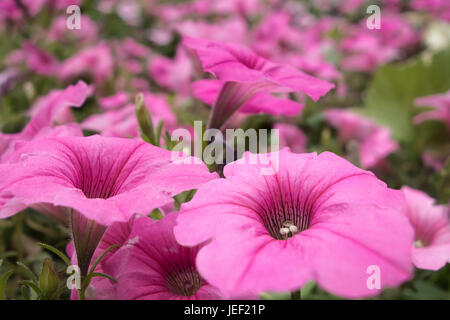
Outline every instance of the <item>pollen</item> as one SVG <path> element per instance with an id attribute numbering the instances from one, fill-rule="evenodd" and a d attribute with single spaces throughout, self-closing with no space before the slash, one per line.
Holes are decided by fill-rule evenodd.
<path id="1" fill-rule="evenodd" d="M 283 240 L 285 240 L 293 236 L 298 233 L 298 229 L 292 221 L 286 220 L 288 221 L 283 222 L 282 225 L 283 227 L 279 231 Z"/>

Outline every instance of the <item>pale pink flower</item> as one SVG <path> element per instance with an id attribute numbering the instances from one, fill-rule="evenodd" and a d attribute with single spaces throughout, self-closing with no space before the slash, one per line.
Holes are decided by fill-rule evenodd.
<path id="1" fill-rule="evenodd" d="M 186 95 L 190 93 L 190 82 L 193 72 L 193 68 L 190 60 L 186 54 L 184 48 L 179 47 L 176 55 L 174 59 L 170 59 L 162 56 L 156 56 L 149 60 L 148 71 L 155 82 L 162 87 L 173 91 L 180 94 Z"/>
<path id="2" fill-rule="evenodd" d="M 338 295 L 351 298 L 376 295 L 381 290 L 369 288 L 367 271 L 370 266 L 377 266 L 381 273 L 381 287 L 398 285 L 411 277 L 412 267 L 410 251 L 413 241 L 413 231 L 405 216 L 405 201 L 400 191 L 390 189 L 371 173 L 360 169 L 332 153 L 312 154 L 295 154 L 285 150 L 263 161 L 267 165 L 237 162 L 226 165 L 224 171 L 225 179 L 216 179 L 201 186 L 191 202 L 183 204 L 174 229 L 175 236 L 180 245 L 191 246 L 207 243 L 200 250 L 197 257 L 197 268 L 208 283 L 217 287 L 227 296 L 238 296 L 256 294 L 266 291 L 296 291 L 310 280 L 314 280 L 324 289 Z M 274 168 L 272 175 L 261 175 L 261 168 Z M 270 159 L 277 159 L 278 172 Z"/>
<path id="3" fill-rule="evenodd" d="M 48 76 L 53 75 L 58 71 L 59 64 L 55 57 L 39 48 L 31 42 L 27 42 L 23 44 L 23 48 L 25 55 L 26 62 L 29 68 L 36 73 Z"/>
<path id="4" fill-rule="evenodd" d="M 3 176 L 2 190 L 9 192 L 26 205 L 45 203 L 75 209 L 86 217 L 104 225 L 109 225 L 116 221 L 126 221 L 135 213 L 147 214 L 153 209 L 172 202 L 172 196 L 183 191 L 196 188 L 202 183 L 216 176 L 210 174 L 204 165 L 187 165 L 174 163 L 171 159 L 171 152 L 142 142 L 129 139 L 109 138 L 98 136 L 89 137 L 71 137 L 42 139 L 25 144 L 15 155 L 15 159 L 8 166 L 15 169 Z M 6 216 L 0 209 L 0 216 L 4 218 L 15 213 L 10 211 Z"/>
<path id="5" fill-rule="evenodd" d="M 298 115 L 304 106 L 303 104 L 286 98 L 277 97 L 269 93 L 263 92 L 256 93 L 238 108 L 240 113 L 251 114 L 266 113 L 276 115 L 293 116 Z M 211 106 L 216 106 L 219 102 L 219 96 L 226 83 L 218 80 L 205 79 L 203 80 L 198 80 L 192 84 L 193 96 Z"/>
<path id="6" fill-rule="evenodd" d="M 135 138 L 140 136 L 138 128 L 138 124 L 136 116 L 136 108 L 134 104 L 127 104 L 122 109 L 106 111 L 101 114 L 94 114 L 89 117 L 81 124 L 82 128 L 100 133 L 104 136 L 117 137 L 131 137 Z M 165 96 L 153 94 L 148 92 L 144 93 L 145 104 L 151 115 L 156 128 L 161 120 L 164 122 L 164 130 L 171 131 L 178 126 L 176 119 L 168 104 Z"/>
<path id="7" fill-rule="evenodd" d="M 125 105 L 129 100 L 129 96 L 126 92 L 122 91 L 118 91 L 114 95 L 106 97 L 103 97 L 99 99 L 99 106 L 103 109 L 107 110 L 120 108 L 121 107 Z"/>
<path id="8" fill-rule="evenodd" d="M 90 43 L 96 40 L 98 35 L 98 27 L 87 15 L 81 14 L 80 19 L 80 29 L 75 29 L 69 30 L 67 27 L 67 15 L 62 15 L 53 20 L 53 22 L 48 32 L 48 36 L 49 40 L 56 41 L 65 42 L 69 39 L 74 39 L 81 42 L 86 43 Z"/>
<path id="9" fill-rule="evenodd" d="M 377 124 L 371 120 L 357 114 L 341 109 L 333 108 L 325 111 L 324 115 L 328 122 L 334 127 L 338 129 L 338 134 L 340 141 L 345 143 L 355 139 L 359 144 L 359 155 L 362 166 L 366 168 L 370 168 L 376 165 L 381 160 L 398 149 L 398 144 L 392 139 L 390 130 Z"/>
<path id="10" fill-rule="evenodd" d="M 59 78 L 64 81 L 65 81 L 71 78 L 79 77 L 86 74 L 91 76 L 96 83 L 102 83 L 107 80 L 113 75 L 114 62 L 109 45 L 102 43 L 95 46 L 83 49 L 63 62 L 60 67 L 59 74 Z"/>
<path id="11" fill-rule="evenodd" d="M 220 21 L 213 24 L 202 21 L 197 21 L 187 20 L 175 25 L 174 27 L 180 34 L 194 38 L 199 38 L 222 42 L 245 43 L 247 36 L 247 27 L 245 21 L 238 16 L 226 20 Z"/>
<path id="12" fill-rule="evenodd" d="M 79 267 L 83 276 L 87 275 L 92 256 L 107 226 L 115 222 L 126 222 L 136 213 L 149 214 L 153 209 L 173 203 L 172 197 L 181 192 L 197 188 L 203 183 L 217 176 L 210 173 L 205 164 L 181 164 L 172 159 L 172 152 L 136 140 L 95 136 L 81 137 L 48 138 L 27 143 L 15 153 L 15 159 L 0 167 L 0 172 L 4 180 L 0 183 L 0 201 L 4 204 L 0 209 L 0 218 L 11 216 L 27 206 L 40 207 L 51 207 L 53 216 L 69 219 Z M 191 158 L 189 163 L 195 163 Z"/>
<path id="13" fill-rule="evenodd" d="M 423 112 L 418 115 L 413 119 L 416 124 L 428 120 L 438 120 L 443 121 L 450 129 L 450 90 L 446 92 L 441 94 L 437 94 L 419 98 L 416 99 L 414 103 L 418 106 L 423 106 L 432 107 L 433 109 L 429 111 Z"/>
<path id="14" fill-rule="evenodd" d="M 273 125 L 273 129 L 278 130 L 279 136 L 279 144 L 280 149 L 287 147 L 294 153 L 302 153 L 306 152 L 307 140 L 306 136 L 301 129 L 296 126 L 292 124 L 284 123 L 277 123 Z"/>
<path id="15" fill-rule="evenodd" d="M 209 126 L 213 128 L 221 128 L 231 115 L 235 112 L 257 93 L 284 92 L 303 92 L 316 101 L 330 90 L 334 85 L 308 75 L 290 66 L 271 62 L 249 51 L 231 44 L 220 43 L 185 37 L 183 43 L 194 52 L 202 64 L 203 70 L 212 74 L 220 81 L 224 83 L 211 114 Z M 274 113 L 277 108 L 272 108 Z"/>
<path id="16" fill-rule="evenodd" d="M 405 196 L 408 207 L 407 215 L 415 231 L 415 241 L 412 250 L 412 256 L 413 262 L 418 269 L 438 270 L 446 265 L 450 260 L 450 232 L 449 209 L 448 205 L 436 205 L 435 200 L 422 191 L 417 190 L 404 186 L 402 190 Z"/>
<path id="17" fill-rule="evenodd" d="M 441 19 L 446 21 L 450 21 L 450 3 L 446 0 L 413 0 L 410 6 L 416 10 L 422 10 L 430 13 L 434 16 Z"/>
<path id="18" fill-rule="evenodd" d="M 374 29 L 367 33 L 366 19 L 362 21 L 359 26 L 354 27 L 351 33 L 351 36 L 344 40 L 342 44 L 342 48 L 347 56 L 341 62 L 343 68 L 360 71 L 371 71 L 382 64 L 402 56 L 404 51 L 417 44 L 420 40 L 420 36 L 412 27 L 400 14 L 388 13 L 382 17 L 379 29 Z"/>

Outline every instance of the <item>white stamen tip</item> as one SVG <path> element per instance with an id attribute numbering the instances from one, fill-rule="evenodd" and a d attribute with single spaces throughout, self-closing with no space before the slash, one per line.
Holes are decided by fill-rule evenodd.
<path id="1" fill-rule="evenodd" d="M 289 226 L 289 230 L 290 230 L 292 234 L 294 234 L 298 232 L 298 228 L 294 225 L 290 225 L 292 226 Z"/>
<path id="2" fill-rule="evenodd" d="M 283 235 L 288 235 L 290 231 L 289 228 L 280 228 L 280 234 Z"/>

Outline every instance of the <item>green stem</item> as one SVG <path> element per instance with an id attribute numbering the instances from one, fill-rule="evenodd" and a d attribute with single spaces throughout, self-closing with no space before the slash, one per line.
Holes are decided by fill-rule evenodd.
<path id="1" fill-rule="evenodd" d="M 16 242 L 17 250 L 18 261 L 21 262 L 23 261 L 23 241 L 22 237 L 23 233 L 23 218 L 24 212 L 20 212 L 16 217 L 15 224 L 15 231 L 16 233 L 15 238 Z"/>

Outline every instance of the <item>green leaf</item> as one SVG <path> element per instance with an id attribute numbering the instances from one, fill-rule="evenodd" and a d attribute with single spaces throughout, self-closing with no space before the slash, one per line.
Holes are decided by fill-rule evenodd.
<path id="1" fill-rule="evenodd" d="M 110 251 L 119 247 L 120 247 L 120 244 L 114 244 L 107 248 L 95 261 L 92 265 L 89 271 L 89 274 L 94 272 L 94 271 L 97 266 L 101 261 Z"/>
<path id="2" fill-rule="evenodd" d="M 149 111 L 145 105 L 144 95 L 141 93 L 136 96 L 135 100 L 136 110 L 136 115 L 139 126 L 139 128 L 142 138 L 146 141 L 156 146 L 160 143 L 156 141 L 155 132 L 152 119 Z"/>
<path id="3" fill-rule="evenodd" d="M 162 133 L 162 129 L 164 125 L 164 121 L 162 120 L 160 120 L 157 127 L 156 132 L 156 140 L 155 140 L 157 144 L 157 146 L 160 146 L 160 142 Z"/>
<path id="4" fill-rule="evenodd" d="M 52 246 L 42 243 L 39 242 L 36 244 L 52 252 L 57 255 L 65 262 L 68 267 L 69 265 L 70 267 L 71 263 L 67 256 L 59 250 L 55 248 Z"/>
<path id="5" fill-rule="evenodd" d="M 113 277 L 107 274 L 103 273 L 93 272 L 95 273 L 88 274 L 90 275 L 86 278 L 90 278 L 88 279 L 90 280 L 95 277 L 103 277 L 108 279 L 115 283 L 117 283 L 117 280 Z"/>
<path id="6" fill-rule="evenodd" d="M 450 47 L 446 50 L 438 53 L 433 56 L 429 62 L 422 58 L 418 58 L 401 64 L 391 64 L 383 66 L 377 69 L 373 80 L 368 89 L 365 99 L 365 108 L 354 110 L 370 117 L 380 124 L 389 127 L 392 131 L 394 138 L 403 142 L 413 142 L 420 138 L 423 140 L 425 134 L 427 142 L 439 137 L 443 128 L 439 123 L 428 123 L 418 126 L 414 125 L 412 121 L 413 117 L 420 112 L 419 108 L 415 107 L 413 103 L 416 98 L 432 94 L 442 93 L 447 91 L 450 87 Z"/>
<path id="7" fill-rule="evenodd" d="M 17 265 L 25 270 L 27 274 L 33 282 L 38 280 L 36 276 L 32 270 L 27 266 L 21 262 L 19 261 L 18 260 Z"/>
<path id="8" fill-rule="evenodd" d="M 33 281 L 29 280 L 22 280 L 17 283 L 28 287 L 34 291 L 39 297 L 42 293 L 40 289 Z"/>
<path id="9" fill-rule="evenodd" d="M 12 270 L 8 270 L 0 279 L 0 300 L 5 300 L 5 295 L 6 285 L 7 281 L 9 278 L 13 273 L 13 271 Z"/>
<path id="10" fill-rule="evenodd" d="M 23 296 L 24 300 L 31 300 L 31 298 L 29 290 L 27 286 L 26 285 L 22 285 L 21 288 L 22 298 Z"/>

